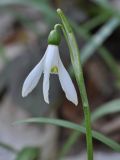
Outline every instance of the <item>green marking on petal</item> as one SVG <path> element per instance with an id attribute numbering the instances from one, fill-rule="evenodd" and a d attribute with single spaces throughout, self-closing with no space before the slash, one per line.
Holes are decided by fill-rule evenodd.
<path id="1" fill-rule="evenodd" d="M 51 69 L 51 73 L 57 74 L 58 72 L 58 67 L 57 66 L 53 66 Z"/>

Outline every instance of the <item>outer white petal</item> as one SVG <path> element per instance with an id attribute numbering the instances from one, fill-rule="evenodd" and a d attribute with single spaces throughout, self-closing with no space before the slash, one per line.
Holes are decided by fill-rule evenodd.
<path id="1" fill-rule="evenodd" d="M 59 69 L 58 70 L 60 71 L 58 71 L 60 83 L 61 83 L 62 88 L 64 91 L 66 95 L 67 99 L 74 103 L 76 106 L 78 103 L 78 99 L 76 91 L 72 81 L 67 71 L 63 65 L 61 60 L 59 57 Z"/>
<path id="2" fill-rule="evenodd" d="M 28 95 L 36 86 L 37 85 L 43 71 L 43 67 L 44 63 L 45 55 L 44 56 L 41 60 L 33 69 L 29 74 L 25 80 L 23 85 L 22 92 L 22 97 L 24 97 Z"/>
<path id="3" fill-rule="evenodd" d="M 58 67 L 58 55 L 59 53 L 58 46 L 54 45 L 48 45 L 48 47 L 45 54 L 46 54 L 46 56 L 44 66 L 44 72 L 43 87 L 43 91 L 44 99 L 46 103 L 49 103 L 49 80 L 51 69 L 52 66 L 57 65 Z"/>

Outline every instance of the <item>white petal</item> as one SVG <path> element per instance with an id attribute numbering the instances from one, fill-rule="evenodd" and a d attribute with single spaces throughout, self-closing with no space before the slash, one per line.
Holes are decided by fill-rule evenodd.
<path id="1" fill-rule="evenodd" d="M 24 82 L 22 90 L 22 97 L 24 97 L 28 95 L 36 86 L 37 85 L 42 73 L 43 69 L 43 65 L 45 57 L 45 54 L 44 56 L 41 60 L 33 69 L 29 74 Z"/>
<path id="2" fill-rule="evenodd" d="M 44 73 L 43 86 L 43 94 L 45 102 L 49 104 L 49 95 L 48 97 L 49 91 L 49 82 L 50 72 L 49 70 L 46 74 L 46 72 Z"/>
<path id="3" fill-rule="evenodd" d="M 59 59 L 59 69 L 58 70 L 60 71 L 58 71 L 60 83 L 61 83 L 62 88 L 64 91 L 66 95 L 67 99 L 74 103 L 76 106 L 78 103 L 78 99 L 76 91 L 72 81 L 67 71 L 63 65 L 61 59 Z"/>
<path id="4" fill-rule="evenodd" d="M 44 65 L 45 69 L 46 69 L 46 68 L 50 70 L 51 70 L 51 67 L 54 66 L 58 66 L 59 55 L 59 51 L 58 46 L 54 45 L 48 45 L 48 47 L 45 54 L 46 54 L 45 63 L 45 67 Z"/>
<path id="5" fill-rule="evenodd" d="M 44 66 L 44 72 L 43 87 L 43 91 L 44 99 L 46 103 L 49 103 L 49 80 L 51 69 L 51 68 L 53 65 L 57 65 L 58 67 L 58 56 L 57 56 L 59 53 L 58 46 L 54 45 L 48 45 L 48 47 L 46 51 L 46 56 Z"/>

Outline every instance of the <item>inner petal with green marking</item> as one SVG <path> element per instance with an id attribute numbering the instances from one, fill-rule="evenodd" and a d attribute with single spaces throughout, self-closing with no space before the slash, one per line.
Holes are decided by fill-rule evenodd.
<path id="1" fill-rule="evenodd" d="M 57 66 L 53 66 L 51 69 L 51 73 L 56 74 L 58 73 L 58 67 Z"/>

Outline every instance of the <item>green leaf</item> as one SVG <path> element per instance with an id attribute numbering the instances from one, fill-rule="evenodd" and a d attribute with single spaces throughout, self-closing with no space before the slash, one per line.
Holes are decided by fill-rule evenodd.
<path id="1" fill-rule="evenodd" d="M 112 14 L 113 15 L 118 16 L 120 19 L 120 14 L 119 10 L 117 10 L 114 6 L 113 8 L 113 4 L 112 6 L 108 0 L 94 0 L 95 3 L 104 9 L 108 12 Z"/>
<path id="2" fill-rule="evenodd" d="M 39 148 L 35 147 L 25 147 L 27 148 L 23 148 L 17 155 L 15 160 L 38 160 L 39 159 L 39 155 L 40 153 Z"/>
<path id="3" fill-rule="evenodd" d="M 16 153 L 17 152 L 11 145 L 1 142 L 0 143 L 0 148 L 3 148 L 11 152 Z"/>
<path id="4" fill-rule="evenodd" d="M 100 47 L 105 41 L 113 32 L 120 24 L 120 20 L 117 18 L 115 17 L 111 19 L 101 28 L 100 29 L 90 40 L 81 51 L 81 58 L 83 64 L 93 53 L 94 53 L 96 49 Z"/>
<path id="5" fill-rule="evenodd" d="M 33 118 L 25 120 L 18 121 L 13 124 L 32 123 L 38 123 L 49 124 L 56 125 L 62 127 L 71 129 L 81 132 L 85 134 L 86 132 L 86 131 L 85 127 L 82 126 L 65 120 L 56 119 L 46 118 L 41 117 L 39 118 Z M 120 152 L 120 144 L 119 144 L 113 140 L 112 140 L 109 138 L 98 132 L 94 131 L 92 131 L 92 134 L 94 138 L 102 142 L 114 150 Z"/>
<path id="6" fill-rule="evenodd" d="M 110 15 L 109 14 L 105 14 L 104 12 L 96 16 L 84 23 L 81 27 L 85 29 L 87 31 L 89 31 L 96 27 L 101 25 L 103 23 L 108 19 Z"/>
<path id="7" fill-rule="evenodd" d="M 120 99 L 116 99 L 114 100 L 109 102 L 104 104 L 105 105 L 103 105 L 99 107 L 92 113 L 92 118 L 91 116 L 92 119 L 90 120 L 94 121 L 108 114 L 112 114 L 118 112 L 120 112 Z"/>
<path id="8" fill-rule="evenodd" d="M 106 115 L 118 112 L 120 112 L 120 99 L 117 99 L 113 100 L 109 102 L 108 102 L 103 105 L 99 107 L 97 107 L 97 108 L 91 115 L 91 121 L 93 122 L 102 117 Z M 62 157 L 69 151 L 72 146 L 80 136 L 81 134 L 80 132 L 74 131 L 73 132 L 66 141 L 61 151 L 59 156 Z"/>
<path id="9" fill-rule="evenodd" d="M 0 46 L 0 57 L 6 64 L 8 61 L 8 60 L 5 54 L 5 49 L 3 45 L 1 43 Z"/>
<path id="10" fill-rule="evenodd" d="M 9 5 L 17 5 L 15 4 L 20 5 L 29 6 L 33 7 L 41 12 L 42 12 L 45 17 L 46 21 L 50 23 L 48 24 L 53 24 L 53 22 L 57 19 L 55 15 L 56 15 L 56 12 L 52 8 L 49 3 L 50 2 L 45 1 L 44 3 L 44 1 L 32 0 L 1 0 L 0 3 L 0 9 L 5 9 L 2 7 L 7 7 Z"/>
<path id="11" fill-rule="evenodd" d="M 86 52 L 85 50 L 85 48 L 82 50 L 81 59 L 82 64 L 84 65 L 88 59 L 89 58 L 96 52 L 92 52 L 98 49 L 98 51 L 100 55 L 103 59 L 109 68 L 116 78 L 116 83 L 119 84 L 120 75 L 119 70 L 118 64 L 117 63 L 110 53 L 105 47 L 101 46 L 98 45 L 97 47 L 95 46 L 95 48 L 92 48 L 89 46 L 91 48 L 89 53 L 89 51 Z M 80 27 L 76 24 L 72 22 L 71 21 L 72 25 L 72 26 L 78 35 L 88 41 L 88 46 L 89 44 L 90 46 L 89 41 L 91 44 L 93 46 L 95 45 L 93 44 L 92 43 L 94 43 L 95 40 L 93 40 L 93 42 L 90 42 L 93 39 L 92 35 L 90 33 L 86 32 L 86 30 L 82 27 L 80 25 Z M 72 65 L 71 67 L 70 65 L 69 69 L 72 76 L 73 74 Z M 100 30 L 93 36 L 96 37 L 94 36 L 98 34 L 97 33 L 100 34 L 98 33 L 102 32 L 100 28 Z M 103 41 L 102 39 L 102 43 L 106 40 L 107 36 Z M 103 28 L 105 28 L 105 25 L 106 27 L 108 23 L 106 23 Z M 83 52 L 84 50 L 86 53 L 84 54 Z M 111 33 L 112 35 L 112 32 Z"/>

